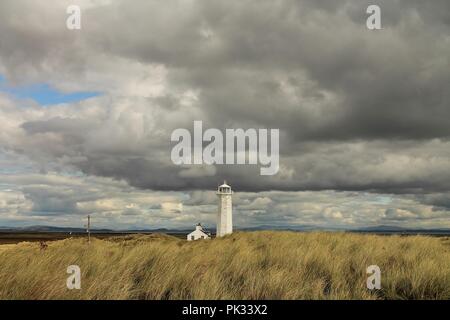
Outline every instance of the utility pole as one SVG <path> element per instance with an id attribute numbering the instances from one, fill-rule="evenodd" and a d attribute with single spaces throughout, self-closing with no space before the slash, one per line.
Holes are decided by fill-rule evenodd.
<path id="1" fill-rule="evenodd" d="M 87 218 L 88 218 L 87 230 L 88 236 L 88 242 L 90 245 L 90 215 L 89 214 Z"/>

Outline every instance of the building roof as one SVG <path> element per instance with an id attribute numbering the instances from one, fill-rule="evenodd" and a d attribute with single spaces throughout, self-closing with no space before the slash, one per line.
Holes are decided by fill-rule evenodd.
<path id="1" fill-rule="evenodd" d="M 219 188 L 223 188 L 223 187 L 227 188 L 231 188 L 226 182 L 225 180 L 223 184 L 219 186 Z"/>
<path id="2" fill-rule="evenodd" d="M 204 227 L 200 224 L 202 223 L 198 223 L 196 226 L 195 231 L 194 229 L 191 233 L 187 234 L 190 235 L 195 232 L 200 232 L 207 236 L 211 236 L 211 232 L 210 232 L 203 228 Z M 198 228 L 199 227 L 201 228 Z"/>
<path id="3" fill-rule="evenodd" d="M 188 234 L 188 236 L 194 233 L 199 232 L 203 234 L 204 234 L 204 235 L 209 237 L 211 234 L 209 233 L 207 233 L 203 230 L 195 229 L 197 230 L 195 230 Z"/>

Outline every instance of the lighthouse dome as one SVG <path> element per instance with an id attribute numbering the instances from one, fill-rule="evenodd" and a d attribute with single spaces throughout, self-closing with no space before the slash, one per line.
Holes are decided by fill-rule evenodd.
<path id="1" fill-rule="evenodd" d="M 223 184 L 218 187 L 218 194 L 230 194 L 232 193 L 231 188 L 225 181 Z"/>

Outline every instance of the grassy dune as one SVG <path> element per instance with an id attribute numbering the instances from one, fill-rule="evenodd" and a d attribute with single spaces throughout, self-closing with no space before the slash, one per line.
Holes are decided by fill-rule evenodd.
<path id="1" fill-rule="evenodd" d="M 384 236 L 337 233 L 249 232 L 239 232 L 223 238 L 206 241 L 189 242 L 164 235 L 118 237 L 103 240 L 95 239 L 89 246 L 84 239 L 68 239 L 49 243 L 48 250 L 41 251 L 37 243 L 24 243 L 0 249 L 0 299 L 450 299 L 450 238 Z M 369 291 L 366 287 L 366 268 L 374 263 L 381 268 L 382 290 Z M 66 289 L 67 269 L 68 265 L 79 265 L 82 271 L 81 290 L 70 290 Z"/>

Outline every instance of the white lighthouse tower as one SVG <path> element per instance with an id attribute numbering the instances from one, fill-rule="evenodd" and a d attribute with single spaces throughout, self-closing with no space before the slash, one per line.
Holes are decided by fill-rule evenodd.
<path id="1" fill-rule="evenodd" d="M 233 192 L 231 189 L 231 187 L 224 182 L 224 184 L 220 185 L 216 194 L 218 195 L 219 199 L 218 215 L 217 220 L 217 224 L 216 237 L 221 237 L 227 234 L 231 234 L 233 230 L 232 221 L 232 196 Z"/>

